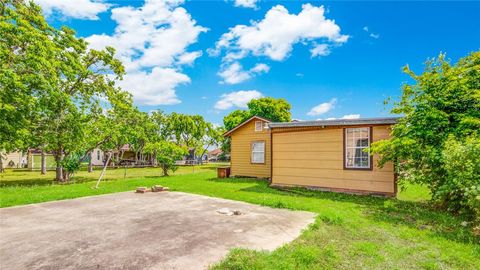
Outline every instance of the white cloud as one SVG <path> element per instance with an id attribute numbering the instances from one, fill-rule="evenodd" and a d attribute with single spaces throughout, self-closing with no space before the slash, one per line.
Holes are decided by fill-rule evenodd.
<path id="1" fill-rule="evenodd" d="M 264 19 L 260 21 L 252 21 L 250 25 L 237 25 L 233 27 L 218 40 L 215 49 L 208 51 L 213 55 L 219 55 L 223 50 L 227 51 L 223 61 L 234 61 L 245 57 L 250 54 L 257 56 L 266 56 L 273 60 L 280 61 L 288 57 L 294 44 L 299 43 L 316 46 L 314 42 L 320 40 L 324 43 L 330 43 L 338 45 L 344 43 L 348 40 L 349 36 L 340 33 L 340 28 L 333 20 L 325 18 L 325 10 L 323 6 L 314 6 L 310 4 L 303 4 L 301 13 L 295 14 L 290 14 L 288 10 L 282 5 L 278 5 L 271 8 L 266 14 Z"/>
<path id="2" fill-rule="evenodd" d="M 320 44 L 318 45 L 317 45 L 313 48 L 310 50 L 312 57 L 315 57 L 326 56 L 330 54 L 330 52 L 329 48 L 327 44 Z"/>
<path id="3" fill-rule="evenodd" d="M 112 35 L 103 34 L 90 36 L 86 40 L 90 43 L 90 47 L 96 49 L 103 49 L 106 45 L 116 48 L 118 57 L 122 60 L 126 68 L 127 74 L 121 84 L 125 90 L 131 91 L 136 101 L 143 104 L 154 105 L 174 104 L 180 102 L 176 96 L 175 89 L 178 85 L 189 82 L 190 78 L 181 72 L 181 66 L 186 65 L 192 65 L 195 60 L 202 55 L 201 51 L 187 52 L 188 46 L 197 42 L 198 36 L 203 32 L 207 32 L 207 28 L 197 25 L 190 15 L 181 5 L 184 0 L 146 0 L 143 6 L 139 7 L 128 6 L 113 8 L 111 18 L 117 25 Z M 146 98 L 145 93 L 152 94 L 152 98 Z M 145 82 L 138 79 L 143 78 Z"/>
<path id="4" fill-rule="evenodd" d="M 315 116 L 323 114 L 333 109 L 334 108 L 337 101 L 337 99 L 336 98 L 332 98 L 330 101 L 323 103 L 320 104 L 312 108 L 307 114 L 307 115 L 311 116 Z"/>
<path id="5" fill-rule="evenodd" d="M 260 0 L 234 0 L 234 5 L 237 7 L 256 8 L 257 8 L 256 3 Z"/>
<path id="6" fill-rule="evenodd" d="M 259 98 L 263 96 L 259 91 L 255 90 L 243 90 L 239 91 L 233 92 L 221 95 L 220 101 L 219 99 L 214 106 L 215 109 L 220 110 L 226 110 L 231 108 L 234 107 L 246 108 L 247 104 L 250 100 Z"/>
<path id="7" fill-rule="evenodd" d="M 170 68 L 166 68 L 154 67 L 151 72 L 141 71 L 131 72 L 126 75 L 123 80 L 118 82 L 119 86 L 133 94 L 134 101 L 141 104 L 150 105 L 170 105 L 177 104 L 181 102 L 176 95 L 175 88 L 179 85 L 189 83 L 190 79 L 187 75 L 180 73 L 174 69 Z"/>
<path id="8" fill-rule="evenodd" d="M 363 29 L 365 32 L 369 33 L 369 36 L 375 39 L 377 39 L 381 36 L 380 35 L 375 33 L 371 33 L 368 27 L 366 26 L 364 26 Z"/>
<path id="9" fill-rule="evenodd" d="M 340 119 L 358 119 L 360 118 L 360 114 L 351 114 L 347 115 L 345 115 Z"/>
<path id="10" fill-rule="evenodd" d="M 332 117 L 324 119 L 316 119 L 319 120 L 330 120 L 347 119 L 358 119 L 360 118 L 360 114 L 350 114 L 348 115 L 344 115 L 343 117 L 339 118 Z"/>
<path id="11" fill-rule="evenodd" d="M 257 64 L 252 68 L 248 70 L 244 70 L 241 64 L 237 62 L 234 62 L 230 64 L 225 64 L 222 69 L 218 74 L 224 80 L 221 82 L 228 84 L 237 84 L 247 80 L 258 74 L 264 73 L 268 72 L 270 68 L 268 65 L 261 63 Z"/>
<path id="12" fill-rule="evenodd" d="M 269 72 L 270 68 L 269 66 L 263 63 L 258 63 L 260 64 L 256 64 L 250 71 L 256 73 L 261 73 L 265 72 L 263 73 Z"/>
<path id="13" fill-rule="evenodd" d="M 177 64 L 184 65 L 192 65 L 194 61 L 198 58 L 202 56 L 202 51 L 195 51 L 193 52 L 188 52 L 184 53 L 177 57 Z"/>
<path id="14" fill-rule="evenodd" d="M 95 0 L 34 0 L 34 2 L 42 7 L 42 9 L 46 16 L 49 16 L 56 12 L 61 14 L 66 17 L 81 19 L 94 20 L 98 20 L 98 14 L 107 11 L 111 5 Z"/>

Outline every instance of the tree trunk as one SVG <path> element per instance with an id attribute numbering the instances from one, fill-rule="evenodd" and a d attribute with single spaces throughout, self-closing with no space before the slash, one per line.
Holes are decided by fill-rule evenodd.
<path id="1" fill-rule="evenodd" d="M 45 175 L 46 173 L 46 156 L 44 150 L 42 150 L 41 153 L 41 175 Z"/>
<path id="2" fill-rule="evenodd" d="M 169 176 L 168 171 L 168 167 L 164 164 L 162 164 L 163 174 L 163 176 Z"/>
<path id="3" fill-rule="evenodd" d="M 63 171 L 63 179 L 66 183 L 67 182 L 70 180 L 70 175 L 68 171 L 64 170 Z"/>
<path id="4" fill-rule="evenodd" d="M 59 150 L 55 155 L 56 165 L 56 176 L 55 180 L 59 182 L 60 182 L 64 181 L 64 177 L 63 168 L 61 164 L 63 161 L 64 157 L 63 150 Z"/>
<path id="5" fill-rule="evenodd" d="M 112 155 L 111 152 L 109 152 L 107 158 L 106 163 L 105 161 L 104 166 L 100 176 L 96 184 L 95 189 L 98 189 L 99 184 L 105 173 L 107 167 Z"/>
<path id="6" fill-rule="evenodd" d="M 5 171 L 3 163 L 3 156 L 0 152 L 0 173 L 3 173 Z"/>
<path id="7" fill-rule="evenodd" d="M 90 158 L 88 166 L 88 171 L 89 173 L 93 172 L 93 161 L 92 163 L 93 158 L 94 154 L 93 156 L 93 151 L 91 151 L 90 154 Z"/>

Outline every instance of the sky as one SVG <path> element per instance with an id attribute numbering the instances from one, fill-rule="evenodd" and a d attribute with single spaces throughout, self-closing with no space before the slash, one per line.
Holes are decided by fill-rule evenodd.
<path id="1" fill-rule="evenodd" d="M 390 116 L 389 107 L 384 105 L 384 99 L 399 99 L 402 84 L 412 82 L 401 70 L 407 63 L 414 72 L 421 73 L 426 60 L 444 52 L 453 63 L 470 52 L 480 50 L 480 2 L 386 1 L 278 1 L 256 0 L 207 1 L 157 0 L 114 1 L 88 0 L 34 0 L 42 7 L 48 22 L 56 27 L 64 25 L 74 29 L 79 37 L 85 38 L 92 49 L 101 49 L 108 45 L 116 48 L 118 57 L 126 67 L 127 74 L 119 84 L 123 89 L 132 93 L 136 105 L 145 112 L 159 109 L 163 111 L 202 115 L 209 121 L 220 125 L 224 116 L 236 109 L 244 109 L 251 98 L 267 97 L 284 98 L 292 105 L 292 118 L 303 120 L 378 117 Z"/>

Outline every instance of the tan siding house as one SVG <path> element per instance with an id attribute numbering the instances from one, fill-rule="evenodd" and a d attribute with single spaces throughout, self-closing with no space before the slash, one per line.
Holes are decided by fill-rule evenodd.
<path id="1" fill-rule="evenodd" d="M 376 166 L 379 157 L 369 155 L 364 149 L 369 147 L 371 143 L 389 137 L 391 125 L 395 123 L 398 118 L 382 118 L 339 120 L 307 121 L 284 123 L 271 123 L 264 119 L 269 128 L 255 133 L 255 122 L 260 119 L 251 118 L 224 135 L 232 137 L 232 150 L 231 171 L 233 176 L 245 176 L 270 178 L 272 186 L 301 186 L 331 191 L 376 194 L 395 196 L 397 190 L 393 164 L 387 164 L 382 168 Z M 265 141 L 265 164 L 251 164 L 251 158 L 256 154 L 251 144 L 256 141 Z"/>
<path id="2" fill-rule="evenodd" d="M 392 164 L 388 164 L 382 168 L 375 166 L 378 157 L 367 158 L 366 165 L 360 168 L 346 167 L 345 136 L 346 128 L 340 126 L 316 129 L 292 129 L 280 131 L 273 130 L 273 150 L 272 185 L 319 187 L 327 190 L 368 192 L 377 193 L 384 193 L 390 195 L 395 193 L 394 174 Z M 382 125 L 380 126 L 359 126 L 372 134 L 372 142 L 388 138 L 389 126 Z"/>
<path id="3" fill-rule="evenodd" d="M 271 154 L 270 132 L 266 125 L 269 121 L 266 119 L 258 117 L 252 117 L 224 135 L 231 137 L 231 170 L 230 174 L 233 176 L 241 176 L 265 178 L 269 178 L 271 175 Z"/>

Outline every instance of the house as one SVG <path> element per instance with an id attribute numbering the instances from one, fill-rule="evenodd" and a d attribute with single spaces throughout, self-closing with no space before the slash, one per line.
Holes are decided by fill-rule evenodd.
<path id="1" fill-rule="evenodd" d="M 395 196 L 397 191 L 396 178 L 392 163 L 387 163 L 382 169 L 377 166 L 378 157 L 370 155 L 363 151 L 373 142 L 388 138 L 391 126 L 397 122 L 398 118 L 376 118 L 306 121 L 301 121 L 282 123 L 275 123 L 261 117 L 253 116 L 223 135 L 231 138 L 231 175 L 264 178 L 270 178 L 272 186 L 300 186 L 330 191 L 367 194 L 376 194 L 388 196 Z"/>
<path id="2" fill-rule="evenodd" d="M 97 148 L 96 148 L 92 151 L 91 156 L 91 164 L 94 166 L 103 166 L 104 164 L 104 157 L 105 155 L 104 153 L 101 149 Z"/>
<path id="3" fill-rule="evenodd" d="M 27 164 L 27 157 L 23 152 L 19 151 L 14 151 L 16 152 L 4 153 L 3 154 L 3 164 L 4 168 L 24 168 Z"/>
<path id="4" fill-rule="evenodd" d="M 213 162 L 214 162 L 218 161 L 220 156 L 223 152 L 220 148 L 216 148 L 216 149 L 209 151 L 207 155 L 208 159 L 208 161 Z"/>

